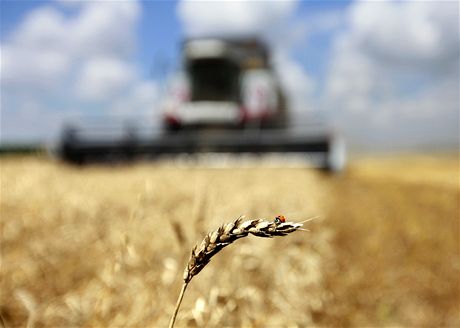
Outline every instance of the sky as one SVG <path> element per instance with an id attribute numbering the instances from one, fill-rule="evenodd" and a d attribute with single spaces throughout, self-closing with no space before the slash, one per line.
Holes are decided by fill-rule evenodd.
<path id="1" fill-rule="evenodd" d="M 43 1 L 13 1 L 1 0 L 0 29 L 1 142 L 30 141 L 49 141 L 57 136 L 65 120 L 88 115 L 115 117 L 122 115 L 136 115 L 158 121 L 167 82 L 180 66 L 180 44 L 184 37 L 214 35 L 257 35 L 268 42 L 272 50 L 273 65 L 289 98 L 292 113 L 297 122 L 307 122 L 319 117 L 342 131 L 353 145 L 370 148 L 394 149 L 426 146 L 444 148 L 459 145 L 459 62 L 460 58 L 459 5 L 457 1 L 298 1 L 294 0 L 274 1 L 84 1 L 73 0 Z"/>

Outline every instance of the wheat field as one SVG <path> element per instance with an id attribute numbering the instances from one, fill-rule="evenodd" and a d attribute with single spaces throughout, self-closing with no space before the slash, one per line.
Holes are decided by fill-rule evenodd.
<path id="1" fill-rule="evenodd" d="M 176 165 L 170 162 L 146 163 L 108 167 L 99 166 L 79 167 L 68 166 L 43 156 L 5 157 L 1 158 L 1 292 L 0 314 L 5 326 L 66 327 L 167 327 L 182 283 L 182 275 L 193 245 L 202 240 L 206 233 L 244 214 L 249 218 L 272 218 L 281 213 L 294 222 L 318 216 L 305 225 L 310 231 L 299 231 L 286 237 L 269 239 L 250 237 L 237 241 L 220 252 L 193 280 L 187 289 L 176 323 L 176 327 L 288 327 L 323 326 L 448 327 L 459 326 L 460 287 L 459 219 L 460 185 L 458 156 L 412 156 L 364 158 L 352 162 L 344 175 L 333 176 L 309 169 L 272 167 L 261 163 L 252 167 L 209 168 L 204 165 Z"/>

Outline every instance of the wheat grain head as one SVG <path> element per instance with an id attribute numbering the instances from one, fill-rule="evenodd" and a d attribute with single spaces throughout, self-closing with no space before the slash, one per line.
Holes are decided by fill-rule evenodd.
<path id="1" fill-rule="evenodd" d="M 194 276 L 198 274 L 210 261 L 212 257 L 225 247 L 238 239 L 248 236 L 250 234 L 260 237 L 270 238 L 278 236 L 284 236 L 298 230 L 302 230 L 303 223 L 275 221 L 270 221 L 263 219 L 258 219 L 243 221 L 243 217 L 240 217 L 233 222 L 225 223 L 216 230 L 209 232 L 200 244 L 192 249 L 189 260 L 183 274 L 183 278 L 184 282 L 172 316 L 170 321 L 169 328 L 173 327 L 183 297 L 188 284 Z"/>
<path id="2" fill-rule="evenodd" d="M 186 284 L 208 264 L 212 257 L 225 247 L 239 239 L 247 236 L 251 234 L 258 237 L 272 238 L 278 236 L 284 236 L 302 228 L 302 223 L 288 222 L 277 223 L 274 221 L 270 221 L 263 219 L 258 219 L 243 221 L 242 217 L 239 218 L 233 222 L 225 223 L 217 229 L 208 233 L 200 244 L 195 246 L 192 250 L 190 256 L 189 261 L 184 271 L 183 279 Z"/>

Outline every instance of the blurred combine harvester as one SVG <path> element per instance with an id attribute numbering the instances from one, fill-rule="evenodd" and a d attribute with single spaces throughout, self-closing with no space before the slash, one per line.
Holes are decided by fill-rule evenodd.
<path id="1" fill-rule="evenodd" d="M 330 171 L 341 171 L 345 162 L 345 151 L 342 139 L 325 127 L 318 124 L 295 129 L 289 123 L 287 103 L 278 81 L 271 67 L 268 49 L 261 41 L 254 39 L 201 38 L 186 40 L 183 45 L 183 72 L 177 75 L 166 100 L 160 133 L 145 136 L 134 124 L 126 124 L 115 133 L 100 133 L 105 127 L 95 127 L 72 125 L 65 128 L 60 142 L 59 153 L 62 159 L 71 162 L 81 164 L 94 161 L 121 160 L 140 158 L 157 158 L 162 155 L 174 154 L 217 153 L 300 153 L 310 160 L 313 165 Z"/>

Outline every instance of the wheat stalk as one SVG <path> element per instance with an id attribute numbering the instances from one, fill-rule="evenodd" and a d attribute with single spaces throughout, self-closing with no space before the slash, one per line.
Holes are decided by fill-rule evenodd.
<path id="1" fill-rule="evenodd" d="M 303 222 L 298 223 L 292 222 L 269 221 L 264 219 L 258 219 L 243 221 L 243 217 L 240 217 L 233 222 L 225 223 L 216 230 L 209 232 L 205 237 L 199 246 L 197 244 L 191 251 L 190 258 L 184 271 L 183 278 L 184 282 L 173 314 L 170 321 L 169 328 L 173 327 L 183 297 L 188 284 L 194 276 L 196 276 L 210 261 L 212 257 L 225 247 L 239 239 L 247 236 L 251 234 L 258 237 L 272 238 L 278 236 L 284 236 L 298 230 L 302 230 Z"/>

